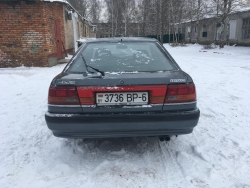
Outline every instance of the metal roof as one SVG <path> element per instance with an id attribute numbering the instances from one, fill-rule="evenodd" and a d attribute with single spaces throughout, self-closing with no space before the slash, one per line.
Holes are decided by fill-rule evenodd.
<path id="1" fill-rule="evenodd" d="M 86 20 L 90 26 L 94 27 L 97 25 L 94 25 L 86 18 L 81 15 L 67 0 L 39 0 L 41 1 L 48 2 L 52 2 L 53 3 L 54 2 L 63 3 L 67 5 L 73 9 L 75 13 L 76 12 L 83 20 Z"/>

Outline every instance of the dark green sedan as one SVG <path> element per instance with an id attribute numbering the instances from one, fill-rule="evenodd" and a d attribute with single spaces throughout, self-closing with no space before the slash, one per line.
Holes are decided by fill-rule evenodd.
<path id="1" fill-rule="evenodd" d="M 105 38 L 103 39 L 88 40 L 80 48 L 61 73 L 53 79 L 49 88 L 48 101 L 48 110 L 45 115 L 46 123 L 55 136 L 59 137 L 74 138 L 93 138 L 116 137 L 151 136 L 158 136 L 162 138 L 168 138 L 173 135 L 187 134 L 192 132 L 199 120 L 200 112 L 197 106 L 195 86 L 191 77 L 181 69 L 164 47 L 156 39 L 142 38 Z"/>

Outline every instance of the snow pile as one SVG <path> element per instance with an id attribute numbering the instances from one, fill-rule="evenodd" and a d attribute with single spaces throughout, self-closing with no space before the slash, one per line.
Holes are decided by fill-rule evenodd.
<path id="1" fill-rule="evenodd" d="M 47 94 L 49 85 L 53 77 L 62 71 L 65 65 L 60 65 L 50 68 L 28 68 L 27 67 L 0 69 L 0 83 L 1 87 L 0 98 L 0 123 L 1 127 L 0 136 L 0 188 L 18 187 L 22 188 L 33 187 L 61 187 L 174 187 L 250 187 L 250 144 L 249 140 L 250 124 L 250 48 L 242 47 L 231 47 L 227 46 L 223 49 L 202 50 L 202 45 L 187 45 L 187 47 L 173 47 L 165 46 L 183 69 L 192 76 L 196 85 L 198 97 L 198 105 L 201 111 L 200 122 L 192 134 L 174 138 L 168 143 L 160 143 L 157 138 L 127 138 L 92 140 L 78 140 L 55 138 L 45 125 L 44 114 L 47 109 Z"/>
<path id="2" fill-rule="evenodd" d="M 247 6 L 237 7 L 231 12 L 235 13 L 240 12 L 250 11 L 250 7 L 248 4 Z"/>
<path id="3" fill-rule="evenodd" d="M 66 54 L 68 55 L 64 58 L 70 60 L 73 56 L 74 55 Z"/>
<path id="4" fill-rule="evenodd" d="M 81 39 L 80 37 L 77 41 L 77 42 L 84 43 L 88 40 L 95 40 L 97 38 L 93 38 L 83 37 Z"/>

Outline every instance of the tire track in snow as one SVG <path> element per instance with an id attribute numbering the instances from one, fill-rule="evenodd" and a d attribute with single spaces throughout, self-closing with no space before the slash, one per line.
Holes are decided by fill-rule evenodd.
<path id="1" fill-rule="evenodd" d="M 85 158 L 80 163 L 72 164 L 73 168 L 78 168 L 78 171 L 88 172 L 84 175 L 93 182 L 93 187 L 110 187 L 110 184 L 105 180 L 107 179 L 111 180 L 113 187 L 118 187 L 122 185 L 122 187 L 158 187 L 163 188 L 167 187 L 165 169 L 162 165 L 163 161 L 162 153 L 158 143 L 158 138 L 151 138 L 144 137 L 140 138 L 123 138 L 105 139 L 73 140 L 68 140 L 66 143 L 65 149 L 72 151 L 76 157 Z"/>
<path id="2" fill-rule="evenodd" d="M 187 181 L 181 169 L 178 164 L 177 160 L 175 156 L 173 156 L 173 151 L 172 151 L 168 148 L 171 146 L 167 143 L 158 141 L 161 152 L 164 159 L 164 164 L 166 171 L 166 176 L 168 187 L 194 187 L 190 185 Z"/>

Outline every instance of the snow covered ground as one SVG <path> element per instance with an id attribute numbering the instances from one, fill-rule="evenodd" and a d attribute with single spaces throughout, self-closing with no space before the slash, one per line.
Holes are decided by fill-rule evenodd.
<path id="1" fill-rule="evenodd" d="M 200 45 L 189 45 L 185 47 L 174 47 L 165 46 L 183 69 L 192 76 L 196 84 L 198 96 L 198 105 L 201 111 L 201 115 L 199 123 L 192 134 L 173 138 L 169 143 L 159 142 L 157 138 L 128 138 L 93 140 L 82 140 L 62 139 L 54 137 L 48 129 L 45 123 L 44 116 L 47 106 L 47 92 L 51 80 L 57 73 L 61 72 L 65 65 L 60 65 L 50 68 L 28 68 L 24 67 L 16 68 L 0 69 L 0 129 L 0 188 L 18 187 L 23 188 L 32 187 L 52 187 L 56 188 L 69 187 L 164 187 L 174 188 L 179 187 L 209 187 L 250 188 L 250 182 L 250 58 L 250 48 L 238 47 L 225 47 L 225 49 L 202 50 Z"/>

